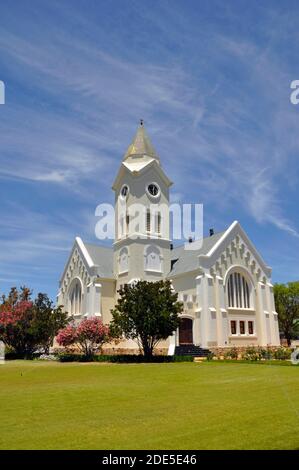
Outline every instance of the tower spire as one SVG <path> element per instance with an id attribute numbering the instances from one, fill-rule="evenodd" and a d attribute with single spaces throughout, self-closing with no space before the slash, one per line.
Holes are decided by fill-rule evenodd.
<path id="1" fill-rule="evenodd" d="M 156 152 L 146 132 L 143 119 L 140 119 L 140 124 L 134 137 L 132 142 L 128 148 L 123 160 L 127 160 L 130 157 L 141 157 L 145 156 L 150 157 L 156 159 L 159 163 L 159 157 Z"/>

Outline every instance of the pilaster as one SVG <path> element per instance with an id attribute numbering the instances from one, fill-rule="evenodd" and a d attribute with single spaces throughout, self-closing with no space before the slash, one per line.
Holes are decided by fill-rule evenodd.
<path id="1" fill-rule="evenodd" d="M 88 312 L 87 316 L 101 316 L 101 292 L 102 286 L 99 282 L 94 281 L 88 286 L 89 290 L 89 301 Z"/>
<path id="2" fill-rule="evenodd" d="M 259 345 L 263 346 L 267 346 L 268 341 L 267 340 L 267 333 L 266 318 L 264 309 L 264 305 L 263 298 L 265 294 L 266 293 L 262 290 L 265 289 L 265 284 L 262 282 L 258 282 L 256 286 L 256 315 L 258 335 L 258 341 Z"/>
<path id="3" fill-rule="evenodd" d="M 208 272 L 204 272 L 204 273 L 196 277 L 196 294 L 197 298 L 198 310 L 200 313 L 200 319 L 197 323 L 196 327 L 198 332 L 199 327 L 199 334 L 197 337 L 200 341 L 200 346 L 207 348 L 210 340 L 211 324 L 211 310 L 209 309 L 214 309 L 213 294 L 213 278 Z"/>

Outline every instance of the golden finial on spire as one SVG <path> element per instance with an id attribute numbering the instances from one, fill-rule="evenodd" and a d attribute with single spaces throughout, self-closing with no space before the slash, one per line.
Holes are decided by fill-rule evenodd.
<path id="1" fill-rule="evenodd" d="M 143 126 L 144 122 L 143 119 L 140 119 L 140 126 Z"/>

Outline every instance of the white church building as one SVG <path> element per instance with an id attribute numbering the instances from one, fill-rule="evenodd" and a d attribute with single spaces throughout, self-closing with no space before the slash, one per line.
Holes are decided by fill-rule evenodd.
<path id="1" fill-rule="evenodd" d="M 146 214 L 144 224 L 139 227 L 140 235 L 131 232 L 128 214 L 124 218 L 121 224 L 115 223 L 115 241 L 111 247 L 87 243 L 77 236 L 60 281 L 58 304 L 63 305 L 66 311 L 77 320 L 92 316 L 99 316 L 106 325 L 111 321 L 111 310 L 115 304 L 120 286 L 140 279 L 151 281 L 169 279 L 183 306 L 181 325 L 174 335 L 160 345 L 163 351 L 173 354 L 176 346 L 189 346 L 205 348 L 217 348 L 254 346 L 278 346 L 280 342 L 278 324 L 271 281 L 271 269 L 264 261 L 238 222 L 234 221 L 225 231 L 214 234 L 212 230 L 199 249 L 186 250 L 185 245 L 173 247 L 170 237 L 170 225 L 169 212 L 150 214 L 154 203 L 169 208 L 169 191 L 172 183 L 167 176 L 141 122 L 136 134 L 124 157 L 112 187 L 115 193 L 115 217 L 118 218 L 118 201 L 125 201 L 127 208 L 136 203 L 143 205 Z M 127 352 L 138 349 L 133 341 L 124 341 L 113 348 Z"/>

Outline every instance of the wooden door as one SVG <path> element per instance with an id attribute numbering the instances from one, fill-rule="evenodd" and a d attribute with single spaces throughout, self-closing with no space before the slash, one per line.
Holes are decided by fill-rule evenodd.
<path id="1" fill-rule="evenodd" d="M 179 328 L 179 343 L 180 345 L 185 344 L 193 344 L 193 322 L 191 319 L 187 318 L 182 318 L 181 321 Z"/>

